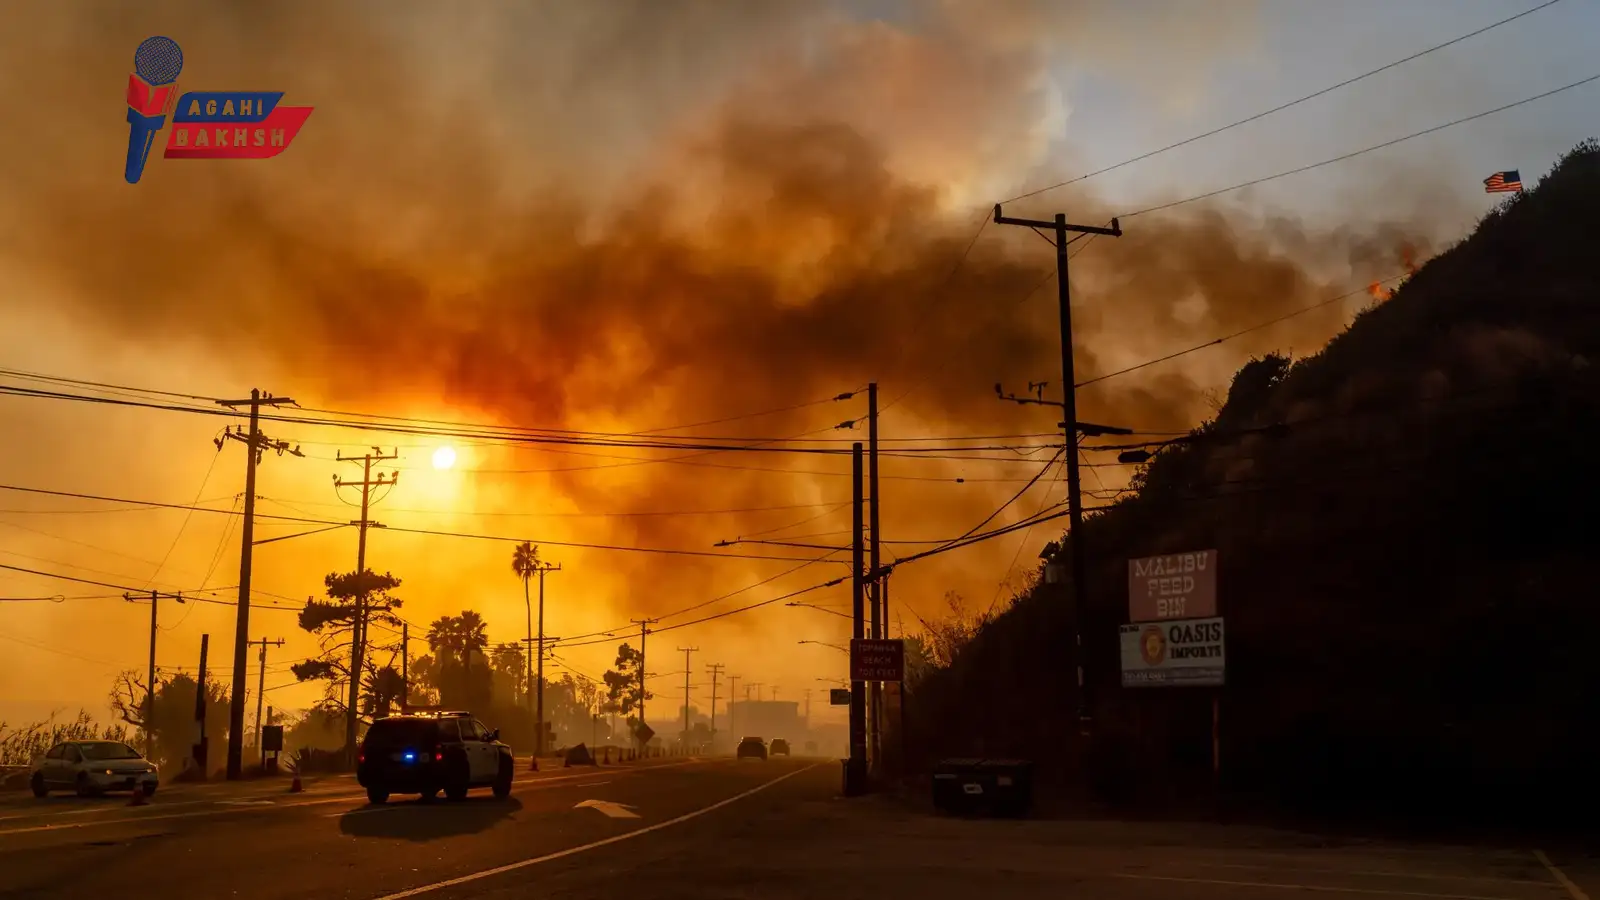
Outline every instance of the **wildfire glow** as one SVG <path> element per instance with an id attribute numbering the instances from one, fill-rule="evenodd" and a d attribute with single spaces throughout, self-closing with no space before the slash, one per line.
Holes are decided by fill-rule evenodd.
<path id="1" fill-rule="evenodd" d="M 437 470 L 446 470 L 451 468 L 455 464 L 457 455 L 454 449 L 448 446 L 443 446 L 435 450 L 432 456 L 432 465 Z"/>

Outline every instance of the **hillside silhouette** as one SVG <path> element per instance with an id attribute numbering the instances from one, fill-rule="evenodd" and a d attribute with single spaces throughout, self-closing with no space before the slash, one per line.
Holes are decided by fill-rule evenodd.
<path id="1" fill-rule="evenodd" d="M 936 668 L 911 689 L 906 712 L 913 768 L 945 755 L 1021 756 L 1038 761 L 1042 781 L 1064 791 L 1075 769 L 1100 797 L 1126 804 L 1164 803 L 1210 789 L 1211 688 L 1121 688 L 1116 629 L 1127 620 L 1126 560 L 1154 554 L 1217 548 L 1219 609 L 1227 622 L 1228 685 L 1221 690 L 1222 784 L 1224 792 L 1306 812 L 1490 817 L 1531 823 L 1586 809 L 1600 793 L 1595 765 L 1600 581 L 1596 577 L 1600 373 L 1600 146 L 1591 139 L 1567 154 L 1537 186 L 1500 204 L 1465 240 L 1433 259 L 1314 355 L 1297 360 L 1271 354 L 1242 366 L 1215 418 L 1155 453 L 1127 493 L 1089 518 L 1082 529 L 1091 568 L 1084 643 L 1097 736 L 1081 769 L 1072 762 L 1071 580 L 1036 584 L 976 634 L 947 667 Z"/>

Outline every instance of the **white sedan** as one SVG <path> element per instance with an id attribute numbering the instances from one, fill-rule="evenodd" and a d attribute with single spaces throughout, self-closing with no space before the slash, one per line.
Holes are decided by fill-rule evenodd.
<path id="1" fill-rule="evenodd" d="M 51 790 L 74 790 L 81 796 L 91 796 L 111 790 L 138 790 L 148 797 L 154 794 L 159 782 L 158 768 L 130 746 L 122 742 L 102 740 L 74 740 L 57 744 L 35 763 L 30 778 L 30 786 L 35 797 L 46 797 Z"/>

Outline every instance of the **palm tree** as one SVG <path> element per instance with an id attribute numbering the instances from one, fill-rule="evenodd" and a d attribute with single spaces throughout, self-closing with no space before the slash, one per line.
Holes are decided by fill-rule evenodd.
<path id="1" fill-rule="evenodd" d="M 533 645 L 533 632 L 532 609 L 529 585 L 532 576 L 540 571 L 541 565 L 537 546 L 525 541 L 514 548 L 511 566 L 514 574 L 521 579 L 524 586 L 525 606 L 527 610 L 529 647 L 527 684 L 533 687 L 538 696 L 538 710 L 529 709 L 534 716 L 536 736 L 536 755 L 542 751 L 543 731 L 542 685 L 543 617 L 543 594 L 542 589 L 539 616 L 539 641 Z M 533 669 L 533 655 L 536 651 L 539 657 L 539 679 L 536 683 Z M 533 700 L 533 694 L 525 694 L 529 701 Z"/>
<path id="2" fill-rule="evenodd" d="M 464 672 L 463 683 L 468 691 L 467 701 L 471 701 L 470 661 L 472 653 L 483 651 L 489 644 L 485 622 L 479 613 L 465 609 L 459 616 L 443 616 L 430 624 L 426 637 L 430 650 L 442 661 L 451 657 L 460 661 Z"/>
<path id="3" fill-rule="evenodd" d="M 431 651 L 436 654 L 447 655 L 465 662 L 470 652 L 482 650 L 488 646 L 486 624 L 479 613 L 465 609 L 459 616 L 443 616 L 431 623 L 426 638 Z"/>

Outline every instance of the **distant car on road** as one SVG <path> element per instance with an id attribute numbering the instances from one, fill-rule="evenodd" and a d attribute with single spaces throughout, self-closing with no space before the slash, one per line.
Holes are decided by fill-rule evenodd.
<path id="1" fill-rule="evenodd" d="M 30 778 L 30 787 L 35 797 L 44 798 L 53 790 L 72 789 L 80 796 L 92 796 L 113 790 L 141 791 L 147 798 L 154 794 L 159 784 L 158 768 L 126 743 L 106 740 L 75 740 L 58 743 L 35 762 Z"/>
<path id="2" fill-rule="evenodd" d="M 804 746 L 805 751 L 807 755 L 814 756 L 818 754 L 818 745 L 816 741 L 807 741 Z"/>
<path id="3" fill-rule="evenodd" d="M 774 739 L 770 745 L 769 751 L 771 755 L 776 756 L 780 755 L 785 756 L 789 756 L 791 751 L 788 742 L 784 739 Z"/>
<path id="4" fill-rule="evenodd" d="M 740 759 L 749 758 L 754 758 L 766 761 L 768 754 L 768 750 L 765 742 L 762 737 L 747 736 L 742 739 L 736 750 L 736 758 Z"/>
<path id="5" fill-rule="evenodd" d="M 376 719 L 363 738 L 358 757 L 357 779 L 373 804 L 385 804 L 392 793 L 414 793 L 429 801 L 443 791 L 449 800 L 463 800 L 472 787 L 491 786 L 497 799 L 509 796 L 515 769 L 511 747 L 499 741 L 499 730 L 490 730 L 468 712 L 440 712 L 416 712 Z"/>

